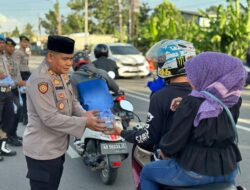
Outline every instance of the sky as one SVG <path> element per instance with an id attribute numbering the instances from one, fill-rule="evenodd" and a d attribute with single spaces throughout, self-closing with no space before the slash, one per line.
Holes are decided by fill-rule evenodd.
<path id="1" fill-rule="evenodd" d="M 31 23 L 35 32 L 38 32 L 38 17 L 44 18 L 45 13 L 52 9 L 55 2 L 55 0 L 0 0 L 0 33 L 6 31 L 12 31 L 16 26 L 22 30 L 27 22 Z M 225 4 L 225 0 L 191 0 L 193 1 L 187 0 L 168 0 L 175 4 L 178 9 L 185 10 L 196 11 L 199 9 L 204 9 L 212 5 Z M 67 6 L 67 2 L 70 0 L 60 0 L 60 9 L 61 13 L 66 15 L 71 11 Z M 148 3 L 150 7 L 154 8 L 154 7 L 163 2 L 163 0 L 140 0 L 140 3 Z M 241 0 L 241 2 L 245 3 L 245 0 Z"/>

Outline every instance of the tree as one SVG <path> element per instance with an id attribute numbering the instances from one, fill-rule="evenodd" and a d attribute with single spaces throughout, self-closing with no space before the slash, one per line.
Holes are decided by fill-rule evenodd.
<path id="1" fill-rule="evenodd" d="M 148 3 L 143 3 L 140 7 L 140 13 L 138 17 L 139 21 L 139 22 L 142 26 L 149 18 L 149 13 L 152 9 L 149 7 Z"/>
<path id="2" fill-rule="evenodd" d="M 210 18 L 209 15 L 203 12 L 204 17 L 210 19 L 210 28 L 205 30 L 201 29 L 200 33 L 202 36 L 202 43 L 198 43 L 196 44 L 199 49 L 217 51 L 229 54 L 240 58 L 245 59 L 246 50 L 249 45 L 248 35 L 249 35 L 247 23 L 248 21 L 248 14 L 246 10 L 242 10 L 238 0 L 233 1 L 229 1 L 228 5 L 225 7 L 221 5 L 217 7 L 216 15 L 218 15 L 214 18 Z"/>
<path id="3" fill-rule="evenodd" d="M 33 26 L 29 23 L 27 23 L 24 28 L 23 34 L 27 35 L 31 40 L 35 37 L 35 35 L 33 31 Z"/>
<path id="4" fill-rule="evenodd" d="M 146 51 L 148 49 L 154 44 L 159 41 L 165 39 L 180 39 L 187 40 L 191 41 L 198 31 L 198 27 L 193 20 L 186 22 L 180 12 L 174 5 L 166 0 L 156 7 L 153 11 L 150 17 L 146 20 L 144 24 L 140 24 L 139 34 L 140 38 L 138 38 L 138 43 L 140 47 L 143 47 L 142 51 Z"/>
<path id="5" fill-rule="evenodd" d="M 119 12 L 118 1 L 116 0 L 91 0 L 89 3 L 89 7 L 88 11 L 89 17 L 89 32 L 91 33 L 108 34 L 114 34 L 119 28 Z M 84 0 L 71 0 L 68 4 L 71 10 L 72 8 L 73 13 L 68 15 L 67 18 L 66 24 L 69 31 L 82 32 L 84 31 Z M 125 18 L 122 20 L 127 20 L 128 16 L 126 11 L 128 10 L 127 5 L 128 7 L 128 0 L 122 0 L 121 2 L 123 7 L 122 12 L 122 16 Z"/>
<path id="6" fill-rule="evenodd" d="M 46 33 L 49 34 L 57 34 L 59 33 L 58 24 L 58 12 L 57 12 L 59 8 L 59 5 L 56 3 L 53 8 L 53 10 L 49 10 L 49 12 L 45 14 L 45 19 L 40 19 L 40 23 L 43 28 L 44 28 Z M 63 31 L 62 32 L 63 34 Z"/>
<path id="7" fill-rule="evenodd" d="M 15 28 L 11 33 L 11 37 L 19 37 L 20 36 L 20 32 L 17 26 Z"/>

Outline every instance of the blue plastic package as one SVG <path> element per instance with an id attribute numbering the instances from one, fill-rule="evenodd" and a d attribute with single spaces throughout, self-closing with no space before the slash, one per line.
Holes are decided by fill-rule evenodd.
<path id="1" fill-rule="evenodd" d="M 105 121 L 105 123 L 106 127 L 112 129 L 113 127 L 114 121 L 115 123 L 115 118 L 113 114 L 110 109 L 105 109 L 107 110 L 103 110 L 99 112 L 99 117 L 100 119 L 104 119 Z"/>
<path id="2" fill-rule="evenodd" d="M 6 76 L 5 78 L 0 80 L 0 85 L 3 86 L 15 86 L 15 82 L 14 81 L 10 76 Z"/>

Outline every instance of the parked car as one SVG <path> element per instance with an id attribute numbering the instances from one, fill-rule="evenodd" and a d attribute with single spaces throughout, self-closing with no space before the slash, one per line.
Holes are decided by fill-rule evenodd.
<path id="1" fill-rule="evenodd" d="M 109 58 L 115 61 L 117 65 L 118 69 L 118 75 L 121 77 L 133 77 L 137 76 L 144 77 L 150 74 L 149 68 L 149 64 L 145 58 L 139 50 L 138 50 L 133 46 L 129 44 L 115 43 L 111 44 L 105 44 L 108 46 L 109 50 Z M 93 62 L 96 59 L 94 55 L 94 51 L 95 46 L 94 46 L 91 52 L 90 57 Z"/>

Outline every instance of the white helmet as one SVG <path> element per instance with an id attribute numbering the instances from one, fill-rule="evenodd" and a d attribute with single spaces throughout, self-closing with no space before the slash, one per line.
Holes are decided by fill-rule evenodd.
<path id="1" fill-rule="evenodd" d="M 163 40 L 153 45 L 146 54 L 147 57 L 153 59 L 157 64 L 157 74 L 162 78 L 169 78 L 177 76 L 184 75 L 185 74 L 184 65 L 187 60 L 190 59 L 196 55 L 194 45 L 190 42 L 189 42 L 182 40 Z"/>

